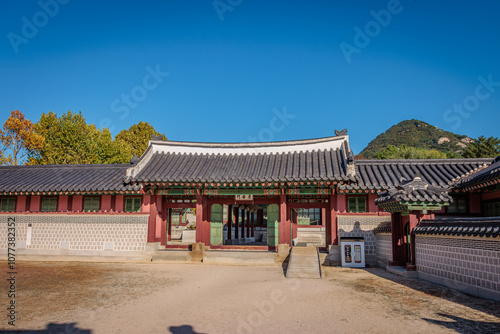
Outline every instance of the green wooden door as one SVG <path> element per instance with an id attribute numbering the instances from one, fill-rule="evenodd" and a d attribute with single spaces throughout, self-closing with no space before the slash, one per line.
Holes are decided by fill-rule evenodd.
<path id="1" fill-rule="evenodd" d="M 211 245 L 223 245 L 223 206 L 220 204 L 212 204 L 211 209 L 211 216 L 210 237 L 210 241 Z"/>
<path id="2" fill-rule="evenodd" d="M 277 246 L 279 242 L 279 208 L 278 204 L 269 204 L 267 210 L 267 240 L 268 246 Z"/>

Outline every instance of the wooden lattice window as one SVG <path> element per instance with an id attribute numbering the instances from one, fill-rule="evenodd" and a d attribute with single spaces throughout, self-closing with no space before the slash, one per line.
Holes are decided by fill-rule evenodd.
<path id="1" fill-rule="evenodd" d="M 96 212 L 100 210 L 100 197 L 98 196 L 85 196 L 83 200 L 83 211 L 86 212 Z"/>
<path id="2" fill-rule="evenodd" d="M 484 205 L 484 216 L 487 217 L 496 217 L 500 216 L 500 201 L 496 200 L 498 201 L 485 202 Z"/>
<path id="3" fill-rule="evenodd" d="M 220 204 L 212 204 L 211 209 L 211 222 L 223 222 L 223 206 Z"/>
<path id="4" fill-rule="evenodd" d="M 457 196 L 453 196 L 453 202 L 449 204 L 446 209 L 447 213 L 456 213 L 454 214 L 461 213 L 468 213 L 468 206 L 467 199 L 465 195 L 459 195 Z"/>
<path id="5" fill-rule="evenodd" d="M 0 204 L 0 211 L 3 212 L 11 212 L 15 211 L 16 198 L 14 197 L 1 197 Z"/>
<path id="6" fill-rule="evenodd" d="M 319 208 L 311 208 L 309 209 L 298 209 L 297 212 L 297 224 L 300 225 L 322 225 L 321 218 L 321 209 Z"/>
<path id="7" fill-rule="evenodd" d="M 352 212 L 356 213 L 365 212 L 367 211 L 367 201 L 366 197 L 362 196 L 351 196 L 347 198 L 348 204 L 348 212 Z"/>
<path id="8" fill-rule="evenodd" d="M 41 200 L 41 211 L 44 212 L 56 212 L 57 210 L 57 204 L 58 200 L 56 196 L 43 196 Z"/>
<path id="9" fill-rule="evenodd" d="M 142 199 L 143 198 L 135 196 L 137 197 L 126 197 L 125 200 L 125 212 L 141 212 L 142 200 Z"/>

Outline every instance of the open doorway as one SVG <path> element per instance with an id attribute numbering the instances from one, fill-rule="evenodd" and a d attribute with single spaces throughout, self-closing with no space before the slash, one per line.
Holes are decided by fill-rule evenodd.
<path id="1" fill-rule="evenodd" d="M 304 246 L 325 247 L 326 243 L 325 212 L 325 208 L 313 207 L 307 208 L 292 208 L 292 231 L 296 229 L 296 234 L 293 235 L 293 246 L 306 247 Z"/>

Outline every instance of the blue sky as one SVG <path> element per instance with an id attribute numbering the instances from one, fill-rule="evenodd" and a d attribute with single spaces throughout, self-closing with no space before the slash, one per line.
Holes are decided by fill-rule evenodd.
<path id="1" fill-rule="evenodd" d="M 0 20 L 1 123 L 7 118 L 11 110 L 18 109 L 34 122 L 45 112 L 82 111 L 88 123 L 109 127 L 114 134 L 140 121 L 147 121 L 171 140 L 228 142 L 301 139 L 331 136 L 336 129 L 348 129 L 352 149 L 357 154 L 377 135 L 401 120 L 416 118 L 450 131 L 471 136 L 499 136 L 500 106 L 500 2 L 493 0 L 440 2 L 419 0 L 383 1 L 261 1 L 239 0 L 193 1 L 118 1 L 42 0 L 38 1 L 3 1 Z"/>

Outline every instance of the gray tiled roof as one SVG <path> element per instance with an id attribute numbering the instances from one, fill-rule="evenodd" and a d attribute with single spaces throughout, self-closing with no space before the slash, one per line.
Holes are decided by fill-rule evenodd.
<path id="1" fill-rule="evenodd" d="M 459 189 L 471 186 L 485 182 L 493 180 L 500 179 L 500 157 L 497 157 L 492 164 L 487 167 L 476 172 L 462 179 L 455 184 L 454 187 Z"/>
<path id="2" fill-rule="evenodd" d="M 491 159 L 411 159 L 406 160 L 355 160 L 356 177 L 356 181 L 348 185 L 341 185 L 340 189 L 352 190 L 350 189 L 385 190 L 395 187 L 401 183 L 403 179 L 413 179 L 414 175 L 419 172 L 423 181 L 433 186 L 448 187 L 454 182 L 468 175 L 490 163 Z"/>
<path id="3" fill-rule="evenodd" d="M 433 186 L 423 180 L 419 172 L 418 171 L 412 180 L 404 180 L 399 185 L 390 188 L 386 191 L 380 193 L 378 198 L 374 201 L 378 205 L 386 203 L 405 201 L 403 202 L 422 202 L 445 203 L 452 201 L 451 197 L 447 194 L 448 187 Z"/>
<path id="4" fill-rule="evenodd" d="M 460 236 L 468 236 L 491 237 L 496 238 L 500 237 L 500 218 L 445 218 L 441 219 L 423 220 L 413 229 L 414 233 L 420 235 L 437 235 Z"/>
<path id="5" fill-rule="evenodd" d="M 52 165 L 30 166 L 4 166 L 0 167 L 0 193 L 17 192 L 78 192 L 101 191 L 115 191 L 138 190 L 138 187 L 134 187 L 124 184 L 123 179 L 129 164 L 104 164 L 100 165 Z"/>
<path id="6" fill-rule="evenodd" d="M 148 163 L 131 181 L 144 182 L 247 182 L 325 180 L 350 180 L 345 173 L 345 168 L 346 161 L 340 149 L 331 149 L 302 152 L 269 153 L 249 154 L 213 154 L 161 153 L 157 152 L 152 155 Z"/>

